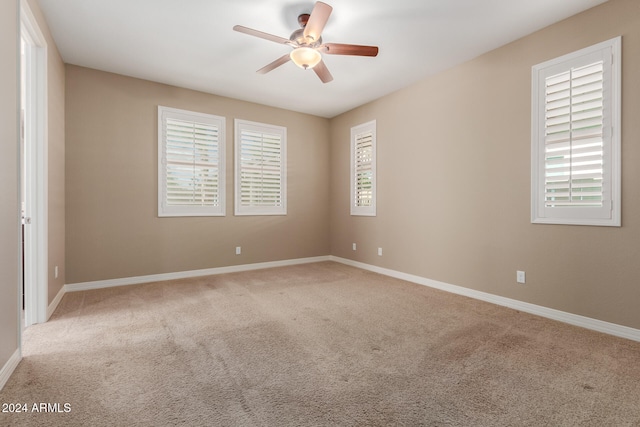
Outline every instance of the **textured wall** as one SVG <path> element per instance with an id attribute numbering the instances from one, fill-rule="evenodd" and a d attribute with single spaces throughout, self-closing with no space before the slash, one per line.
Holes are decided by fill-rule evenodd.
<path id="1" fill-rule="evenodd" d="M 74 66 L 66 65 L 66 226 L 67 283 L 73 283 L 325 255 L 329 254 L 329 120 L 321 118 Z M 157 105 L 225 116 L 226 121 L 226 196 L 227 216 L 221 217 L 157 218 Z M 287 216 L 233 216 L 233 122 L 236 118 L 287 127 L 288 211 Z M 242 246 L 242 255 L 235 255 L 235 246 Z"/>
<path id="2" fill-rule="evenodd" d="M 613 0 L 398 92 L 361 107 L 332 120 L 331 249 L 332 254 L 510 298 L 640 329 L 640 285 L 640 198 L 638 188 L 640 181 L 640 128 L 636 125 L 640 112 L 640 2 L 633 0 Z M 530 224 L 530 158 L 531 66 L 619 35 L 623 36 L 622 228 L 550 225 Z M 349 216 L 349 127 L 377 118 L 378 146 L 378 215 L 374 218 Z M 516 270 L 526 270 L 527 282 L 525 286 L 514 283 Z M 376 247 L 384 247 L 384 257 L 376 256 Z M 351 250 L 352 242 L 359 244 L 356 253 Z"/>

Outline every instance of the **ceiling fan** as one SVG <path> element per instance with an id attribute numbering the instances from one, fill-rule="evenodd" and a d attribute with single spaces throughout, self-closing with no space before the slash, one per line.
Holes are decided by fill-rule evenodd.
<path id="1" fill-rule="evenodd" d="M 293 50 L 257 71 L 257 73 L 264 74 L 290 61 L 290 60 L 303 69 L 313 69 L 323 83 L 328 83 L 334 79 L 322 59 L 322 54 L 366 56 L 375 57 L 378 53 L 378 47 L 335 43 L 322 43 L 321 34 L 329 18 L 333 8 L 325 3 L 318 1 L 310 14 L 304 13 L 298 16 L 298 22 L 301 28 L 293 32 L 289 38 L 284 38 L 239 25 L 233 26 L 234 30 L 243 33 L 290 46 Z"/>

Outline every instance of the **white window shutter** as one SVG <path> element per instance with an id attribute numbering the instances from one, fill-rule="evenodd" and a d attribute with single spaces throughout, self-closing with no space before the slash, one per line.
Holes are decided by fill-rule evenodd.
<path id="1" fill-rule="evenodd" d="M 351 199 L 351 215 L 376 216 L 376 122 L 372 121 L 351 129 L 351 183 L 350 187 Z"/>
<path id="2" fill-rule="evenodd" d="M 225 141 L 224 130 L 224 118 L 163 107 L 159 107 L 159 216 L 220 216 L 225 214 L 224 185 L 224 165 L 225 161 L 224 150 Z"/>
<path id="3" fill-rule="evenodd" d="M 286 215 L 286 128 L 241 120 L 236 120 L 236 194 L 235 211 L 236 215 Z"/>
<path id="4" fill-rule="evenodd" d="M 594 207 L 603 207 L 603 182 L 604 148 L 603 61 L 598 61 L 583 67 L 570 69 L 560 74 L 546 78 L 545 151 L 545 207 L 589 206 Z"/>
<path id="5" fill-rule="evenodd" d="M 620 226 L 620 37 L 532 67 L 532 223 Z"/>
<path id="6" fill-rule="evenodd" d="M 355 157 L 354 161 L 355 175 L 355 198 L 354 205 L 358 207 L 371 207 L 373 203 L 373 132 L 368 131 L 355 136 Z"/>

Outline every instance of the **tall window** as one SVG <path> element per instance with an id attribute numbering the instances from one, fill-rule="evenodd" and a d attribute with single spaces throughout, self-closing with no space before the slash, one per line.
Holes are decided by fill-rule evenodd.
<path id="1" fill-rule="evenodd" d="M 376 215 L 376 120 L 351 128 L 351 146 L 350 197 L 351 215 L 372 216 Z"/>
<path id="2" fill-rule="evenodd" d="M 535 66 L 532 70 L 532 223 L 620 226 L 620 87 L 621 41 L 619 37 Z"/>
<path id="3" fill-rule="evenodd" d="M 286 128 L 277 126 L 235 119 L 235 215 L 286 215 L 287 211 L 286 204 Z"/>
<path id="4" fill-rule="evenodd" d="M 159 156 L 158 175 L 158 216 L 225 216 L 225 119 L 222 117 L 159 106 L 158 111 L 158 150 Z"/>

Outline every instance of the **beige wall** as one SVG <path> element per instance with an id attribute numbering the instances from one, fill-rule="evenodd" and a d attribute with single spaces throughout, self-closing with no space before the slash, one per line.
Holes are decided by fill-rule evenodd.
<path id="1" fill-rule="evenodd" d="M 2 186 L 2 203 L 0 203 L 0 353 L 0 370 L 18 348 L 18 287 L 20 278 L 19 263 L 19 245 L 20 238 L 18 162 L 18 69 L 18 1 L 1 1 L 0 6 L 0 94 L 0 165 L 0 182 Z"/>
<path id="2" fill-rule="evenodd" d="M 48 303 L 52 301 L 65 284 L 65 139 L 65 67 L 39 6 L 37 0 L 28 0 L 29 5 L 47 42 L 47 102 L 48 130 L 47 139 L 48 161 L 48 268 L 47 272 L 48 290 Z M 59 266 L 59 276 L 55 278 L 55 266 Z"/>
<path id="3" fill-rule="evenodd" d="M 66 67 L 66 247 L 67 283 L 74 283 L 325 255 L 329 254 L 329 138 L 329 121 L 325 119 L 70 65 Z M 157 105 L 208 113 L 226 117 L 227 154 L 226 217 L 157 218 Z M 287 127 L 288 216 L 233 216 L 233 122 L 237 118 Z M 242 246 L 242 255 L 235 256 L 235 246 Z"/>
<path id="4" fill-rule="evenodd" d="M 613 0 L 483 56 L 331 120 L 332 157 L 331 194 L 331 254 L 416 275 L 622 325 L 640 328 L 640 200 L 638 188 L 640 181 L 640 128 L 636 125 L 640 116 L 640 3 L 636 0 Z M 532 65 L 617 36 L 623 35 L 623 182 L 623 228 L 530 224 L 530 111 Z M 378 144 L 378 215 L 374 218 L 349 216 L 349 127 L 377 118 Z M 515 284 L 515 270 L 526 270 L 527 285 Z M 384 257 L 376 256 L 376 247 L 384 247 Z M 356 253 L 351 250 L 352 242 L 359 244 Z"/>

